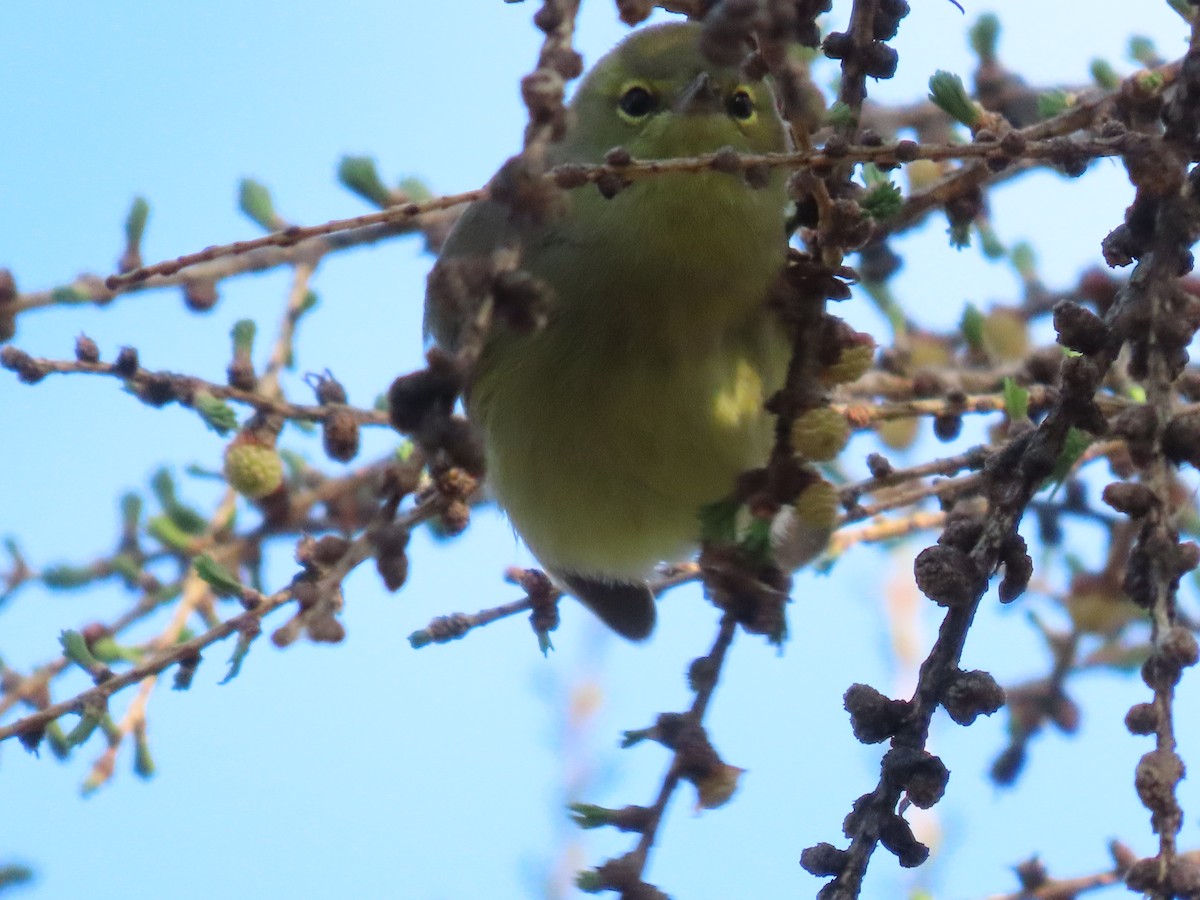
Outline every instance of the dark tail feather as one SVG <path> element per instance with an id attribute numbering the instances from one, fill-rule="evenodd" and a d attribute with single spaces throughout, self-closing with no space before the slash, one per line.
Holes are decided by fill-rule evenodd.
<path id="1" fill-rule="evenodd" d="M 655 624 L 656 616 L 654 596 L 645 583 L 615 582 L 601 580 L 573 574 L 555 572 L 555 576 L 565 587 L 604 622 L 611 629 L 621 636 L 634 641 L 644 640 L 652 633 Z"/>

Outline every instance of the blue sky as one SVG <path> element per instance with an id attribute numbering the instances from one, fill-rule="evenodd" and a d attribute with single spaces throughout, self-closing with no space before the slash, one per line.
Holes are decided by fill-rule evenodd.
<path id="1" fill-rule="evenodd" d="M 414 539 L 411 583 L 389 596 L 366 566 L 347 582 L 347 642 L 336 647 L 256 645 L 238 680 L 218 687 L 231 646 L 209 652 L 189 693 L 158 689 L 150 703 L 150 742 L 160 772 L 144 784 L 122 756 L 112 785 L 83 800 L 78 786 L 101 747 L 95 738 L 65 764 L 0 747 L 0 862 L 24 861 L 39 871 L 30 898 L 386 895 L 407 898 L 529 898 L 562 860 L 598 861 L 631 845 L 624 835 L 588 834 L 581 852 L 561 812 L 568 787 L 583 785 L 583 798 L 613 805 L 649 802 L 668 757 L 652 745 L 617 751 L 619 735 L 687 702 L 683 669 L 709 646 L 716 616 L 694 588 L 668 594 L 652 643 L 637 648 L 606 638 L 577 606 L 565 604 L 555 652 L 543 661 L 523 618 L 495 625 L 452 645 L 413 652 L 403 638 L 438 613 L 487 607 L 516 596 L 500 577 L 505 566 L 529 561 L 500 517 L 484 512 L 465 536 L 445 543 Z M 132 197 L 143 194 L 153 207 L 143 253 L 151 261 L 259 233 L 235 208 L 237 179 L 261 179 L 288 220 L 310 224 L 367 210 L 333 179 L 342 154 L 373 154 L 388 181 L 415 174 L 446 193 L 477 187 L 518 146 L 524 119 L 516 82 L 533 64 L 539 43 L 530 3 L 236 3 L 44 2 L 0 6 L 0 33 L 10 36 L 0 60 L 0 261 L 25 289 L 49 288 L 85 271 L 108 273 L 121 248 L 121 223 Z M 735 803 L 697 817 L 687 791 L 675 801 L 649 877 L 679 898 L 811 896 L 819 884 L 796 865 L 803 846 L 837 838 L 851 799 L 874 785 L 880 751 L 853 742 L 840 698 L 856 680 L 902 694 L 912 674 L 881 609 L 909 574 L 916 543 L 893 552 L 858 548 L 828 577 L 798 576 L 785 653 L 740 637 L 710 716 L 712 740 L 728 760 L 749 770 Z M 881 854 L 872 865 L 866 897 L 894 897 L 910 883 L 930 884 L 940 898 L 971 898 L 1012 888 L 1009 866 L 1037 851 L 1061 875 L 1103 868 L 1107 838 L 1123 837 L 1148 854 L 1154 843 L 1132 787 L 1132 766 L 1149 745 L 1123 731 L 1123 712 L 1145 689 L 1117 676 L 1087 676 L 1076 685 L 1085 720 L 1079 736 L 1043 735 L 1016 791 L 996 791 L 981 776 L 1004 742 L 1002 715 L 963 730 L 939 717 L 932 744 L 953 771 L 948 796 L 924 824 L 942 835 L 933 864 L 912 875 Z M 0 534 L 16 534 L 34 563 L 102 555 L 114 541 L 116 498 L 170 460 L 185 496 L 201 505 L 215 496 L 212 484 L 181 476 L 187 463 L 217 468 L 223 443 L 184 409 L 148 410 L 106 380 L 56 377 L 30 388 L 4 373 L 0 390 L 7 437 L 1 444 Z M 303 372 L 331 368 L 361 406 L 420 361 L 420 308 L 429 258 L 411 238 L 329 258 L 313 282 L 322 302 L 298 337 L 302 368 L 284 381 L 301 398 Z M 108 360 L 123 343 L 138 346 L 144 365 L 222 379 L 232 322 L 256 318 L 264 347 L 285 297 L 287 275 L 279 271 L 226 283 L 216 310 L 196 317 L 172 291 L 122 298 L 107 309 L 42 310 L 21 319 L 15 344 L 37 355 L 69 358 L 76 333 L 92 335 Z M 1085 22 L 1071 2 L 1006 1 L 1002 58 L 1037 83 L 1083 84 L 1093 55 L 1129 71 L 1124 41 L 1133 30 L 1153 36 L 1166 57 L 1181 53 L 1186 34 L 1165 4 L 1090 3 Z M 1096 261 L 1099 242 L 1131 198 L 1117 163 L 1097 163 L 1081 185 L 1039 174 L 997 194 L 991 208 L 1001 239 L 1040 245 L 1043 277 L 1059 286 Z M 1016 281 L 1007 268 L 949 248 L 939 221 L 899 246 L 912 257 L 895 288 L 921 322 L 956 322 L 966 301 L 982 307 L 1016 298 Z M 116 614 L 127 601 L 117 590 L 58 595 L 30 588 L 0 612 L 0 657 L 23 668 L 56 655 L 58 630 Z M 872 96 L 913 100 L 937 67 L 970 74 L 965 26 L 987 7 L 923 2 L 902 25 L 900 75 Z M 1049 661 L 1024 619 L 1036 597 L 1008 609 L 988 600 L 964 663 L 993 671 L 1003 683 L 1044 673 Z M 590 63 L 624 33 L 609 3 L 589 0 L 580 21 L 578 45 Z M 855 297 L 840 310 L 857 327 L 883 334 L 866 301 Z M 919 604 L 912 634 L 924 646 L 937 626 L 933 611 Z M 287 546 L 267 570 L 279 585 L 292 574 Z M 364 457 L 387 451 L 395 438 L 379 432 L 364 440 Z M 1183 722 L 1184 758 L 1194 762 L 1200 727 Z M 1074 534 L 1080 555 L 1095 563 L 1096 534 Z M 1183 684 L 1181 709 L 1196 708 L 1195 678 Z M 1181 843 L 1200 846 L 1194 817 L 1187 818 Z M 1184 808 L 1197 808 L 1196 785 L 1183 782 Z"/>

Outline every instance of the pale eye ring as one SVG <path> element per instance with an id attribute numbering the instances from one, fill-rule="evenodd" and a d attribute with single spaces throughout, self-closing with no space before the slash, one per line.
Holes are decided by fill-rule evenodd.
<path id="1" fill-rule="evenodd" d="M 624 92 L 619 101 L 619 108 L 624 115 L 634 119 L 641 119 L 653 112 L 656 106 L 656 101 L 654 95 L 642 85 L 633 85 Z"/>
<path id="2" fill-rule="evenodd" d="M 727 103 L 727 109 L 730 116 L 736 119 L 744 121 L 751 119 L 755 113 L 754 101 L 749 92 L 743 89 L 739 89 L 729 96 Z"/>

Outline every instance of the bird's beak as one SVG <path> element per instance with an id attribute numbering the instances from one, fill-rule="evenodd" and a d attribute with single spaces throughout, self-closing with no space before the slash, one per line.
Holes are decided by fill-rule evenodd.
<path id="1" fill-rule="evenodd" d="M 707 72 L 700 72 L 679 95 L 673 106 L 675 112 L 683 114 L 700 114 L 716 112 L 720 108 L 719 97 L 712 80 Z"/>

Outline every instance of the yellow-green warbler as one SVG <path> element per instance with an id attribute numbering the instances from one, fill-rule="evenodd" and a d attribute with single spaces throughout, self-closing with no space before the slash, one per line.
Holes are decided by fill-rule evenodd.
<path id="1" fill-rule="evenodd" d="M 653 630 L 656 609 L 645 579 L 658 561 L 680 559 L 698 543 L 701 508 L 730 494 L 738 473 L 766 462 L 773 430 L 762 403 L 783 382 L 789 350 L 783 329 L 765 299 L 785 260 L 785 187 L 780 170 L 755 187 L 739 172 L 707 171 L 635 179 L 609 200 L 592 186 L 566 192 L 565 213 L 535 226 L 513 224 L 504 205 L 479 201 L 465 212 L 444 246 L 443 258 L 483 256 L 509 243 L 521 247 L 520 267 L 553 289 L 545 327 L 524 334 L 497 321 L 484 346 L 466 395 L 467 412 L 482 434 L 491 489 L 516 529 L 553 578 L 622 636 L 641 640 Z M 587 74 L 570 104 L 565 137 L 549 147 L 549 163 L 601 163 L 609 149 L 620 146 L 638 160 L 694 156 L 730 147 L 744 153 L 783 152 L 789 145 L 769 87 L 707 60 L 698 49 L 699 25 L 677 23 L 635 31 Z M 453 350 L 463 325 L 430 297 L 426 307 L 426 330 L 442 346 Z"/>

